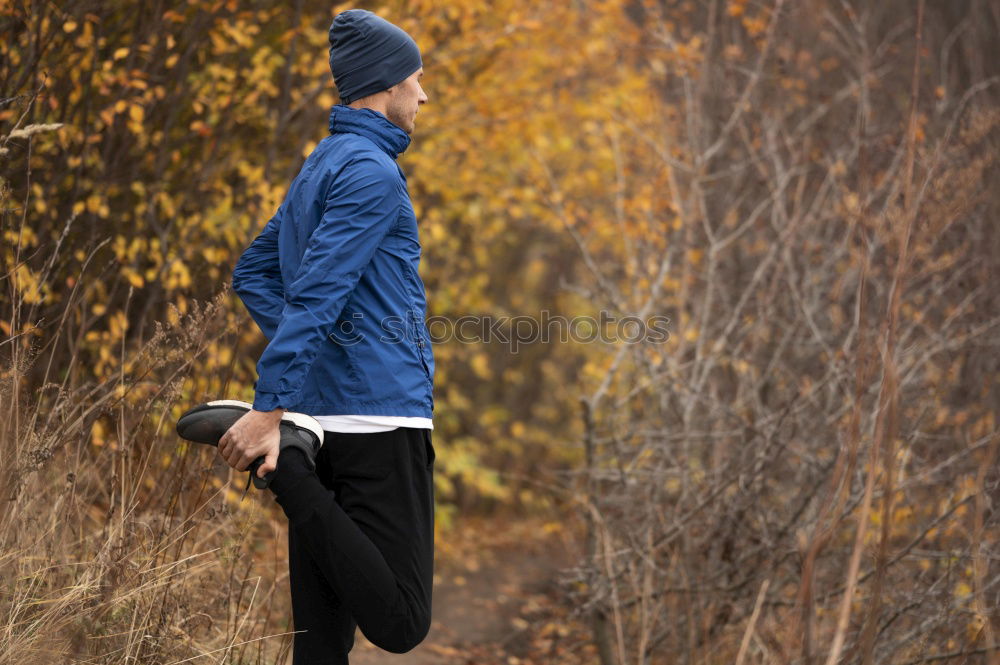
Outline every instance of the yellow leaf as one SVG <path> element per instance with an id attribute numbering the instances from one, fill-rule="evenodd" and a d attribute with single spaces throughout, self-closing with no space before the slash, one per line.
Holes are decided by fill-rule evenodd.
<path id="1" fill-rule="evenodd" d="M 489 379 L 490 375 L 488 359 L 485 354 L 477 354 L 472 358 L 471 363 L 472 368 L 477 376 L 483 379 Z"/>
<path id="2" fill-rule="evenodd" d="M 128 268 L 123 271 L 126 277 L 132 286 L 139 288 L 144 287 L 144 281 L 141 275 L 129 268 Z"/>
<path id="3" fill-rule="evenodd" d="M 103 446 L 104 444 L 105 431 L 103 425 L 99 420 L 95 420 L 91 429 L 92 443 L 96 446 Z"/>
<path id="4" fill-rule="evenodd" d="M 113 55 L 113 60 L 118 60 L 123 58 L 127 56 L 129 51 L 128 47 L 121 47 L 116 49 Z"/>
<path id="5" fill-rule="evenodd" d="M 144 110 L 142 106 L 137 104 L 134 104 L 129 107 L 129 115 L 132 120 L 138 123 L 143 122 L 144 118 Z"/>

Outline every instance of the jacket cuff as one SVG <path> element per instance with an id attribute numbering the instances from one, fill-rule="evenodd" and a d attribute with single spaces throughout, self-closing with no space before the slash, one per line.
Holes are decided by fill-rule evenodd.
<path id="1" fill-rule="evenodd" d="M 277 386 L 269 384 L 260 385 L 259 380 L 254 382 L 255 397 L 252 406 L 254 410 L 267 412 L 279 408 L 283 408 L 288 409 L 288 405 L 293 403 L 301 390 L 291 392 L 281 385 Z"/>
<path id="2" fill-rule="evenodd" d="M 286 402 L 279 393 L 262 391 L 258 390 L 255 394 L 255 398 L 252 405 L 254 410 L 268 412 L 273 410 L 282 406 L 282 402 Z"/>

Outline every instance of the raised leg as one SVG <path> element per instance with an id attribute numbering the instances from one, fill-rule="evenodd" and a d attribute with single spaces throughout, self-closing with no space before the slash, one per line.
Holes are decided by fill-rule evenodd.
<path id="1" fill-rule="evenodd" d="M 365 434 L 324 433 L 325 441 L 313 472 L 297 450 L 283 451 L 270 486 L 290 521 L 290 568 L 294 547 L 298 577 L 292 584 L 295 630 L 314 625 L 317 632 L 330 632 L 329 636 L 314 635 L 315 640 L 296 634 L 295 664 L 346 662 L 346 652 L 354 642 L 343 639 L 347 624 L 337 616 L 345 610 L 372 643 L 390 652 L 405 653 L 421 642 L 430 629 L 434 539 L 433 472 L 434 453 L 430 429 L 400 428 L 391 431 Z M 330 652 L 332 648 L 343 650 L 343 661 Z M 303 590 L 299 583 L 311 580 L 311 589 Z M 302 565 L 303 553 L 312 566 Z M 321 577 L 327 585 L 315 583 Z"/>

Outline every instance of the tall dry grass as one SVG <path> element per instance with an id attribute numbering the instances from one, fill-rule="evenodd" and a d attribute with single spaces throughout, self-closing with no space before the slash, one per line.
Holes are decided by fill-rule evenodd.
<path id="1" fill-rule="evenodd" d="M 90 260 L 106 241 L 94 242 L 77 278 L 64 284 L 51 283 L 62 256 L 70 254 L 62 236 L 35 248 L 46 260 L 40 273 L 23 270 L 31 257 L 23 244 L 31 201 L 14 201 L 5 181 L 0 192 L 0 232 L 9 244 L 3 267 L 3 320 L 10 332 L 0 343 L 0 480 L 4 491 L 0 517 L 0 663 L 239 663 L 282 662 L 291 645 L 291 615 L 288 601 L 285 526 L 270 497 L 252 490 L 241 504 L 239 488 L 246 475 L 231 470 L 212 449 L 180 441 L 173 428 L 178 412 L 207 396 L 189 394 L 191 381 L 205 366 L 209 348 L 233 343 L 235 332 L 224 315 L 227 291 L 164 322 L 155 322 L 150 338 L 119 343 L 117 369 L 104 380 L 91 380 L 79 367 L 89 359 L 82 343 L 96 327 L 87 285 L 100 278 L 100 267 Z M 64 300 L 60 318 L 51 322 L 39 317 L 40 294 L 55 292 Z M 34 132 L 59 130 L 57 126 L 18 127 L 0 140 L 0 147 L 12 139 L 31 141 Z"/>

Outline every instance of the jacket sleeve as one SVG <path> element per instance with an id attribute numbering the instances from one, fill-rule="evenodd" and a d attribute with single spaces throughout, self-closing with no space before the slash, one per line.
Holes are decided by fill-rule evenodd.
<path id="1" fill-rule="evenodd" d="M 263 230 L 238 259 L 232 275 L 233 290 L 237 293 L 252 317 L 268 340 L 272 339 L 280 321 L 285 303 L 284 288 L 282 283 L 278 250 L 278 231 L 285 206 L 283 203 L 272 218 L 268 221 Z"/>
<path id="2" fill-rule="evenodd" d="M 286 290 L 284 307 L 277 328 L 257 364 L 258 379 L 253 407 L 257 410 L 268 411 L 293 404 L 302 389 L 311 364 L 333 330 L 346 302 L 382 241 L 397 223 L 402 200 L 399 190 L 399 177 L 384 165 L 369 157 L 349 164 L 327 193 L 322 218 L 310 237 L 296 274 Z"/>

